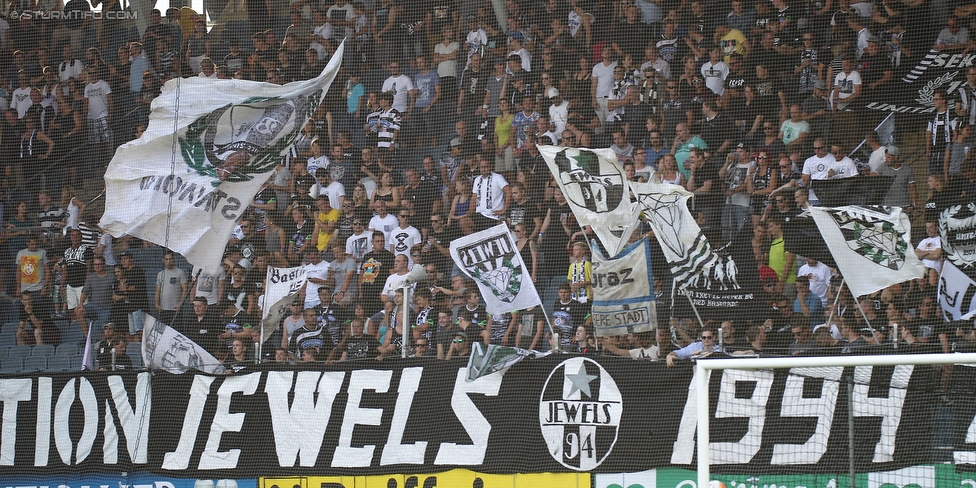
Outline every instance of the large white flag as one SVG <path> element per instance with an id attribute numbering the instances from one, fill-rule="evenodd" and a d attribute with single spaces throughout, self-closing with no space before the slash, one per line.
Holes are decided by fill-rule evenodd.
<path id="1" fill-rule="evenodd" d="M 616 256 L 609 258 L 604 257 L 595 243 L 592 247 L 592 276 L 591 280 L 593 293 L 592 312 L 594 336 L 614 336 L 656 330 L 657 326 L 656 308 L 652 286 L 652 269 L 648 240 L 645 238 L 627 247 Z"/>
<path id="2" fill-rule="evenodd" d="M 224 365 L 203 347 L 168 325 L 158 321 L 149 314 L 145 319 L 141 351 L 145 366 L 152 370 L 164 370 L 168 372 L 180 374 L 194 369 L 213 374 L 222 374 L 226 371 Z"/>
<path id="3" fill-rule="evenodd" d="M 869 294 L 895 284 L 922 277 L 926 270 L 914 252 L 910 235 L 911 225 L 909 216 L 897 207 L 844 206 L 833 208 L 811 207 L 810 212 L 845 281 L 855 297 Z"/>
<path id="4" fill-rule="evenodd" d="M 264 302 L 262 322 L 262 339 L 266 340 L 280 322 L 288 313 L 289 304 L 298 298 L 298 293 L 307 281 L 305 266 L 285 268 L 277 268 L 268 266 L 264 291 Z"/>
<path id="5" fill-rule="evenodd" d="M 682 187 L 674 184 L 649 182 L 630 182 L 630 187 L 636 198 L 638 207 L 648 220 L 670 266 L 674 281 L 679 289 L 685 288 L 695 281 L 695 277 L 712 268 L 719 258 L 713 253 L 709 243 L 688 207 L 686 201 L 694 195 Z"/>
<path id="6" fill-rule="evenodd" d="M 630 200 L 627 178 L 612 149 L 596 149 L 564 148 L 556 146 L 537 146 L 580 225 L 589 225 L 607 250 L 615 255 L 626 245 L 635 228 L 638 212 Z"/>
<path id="7" fill-rule="evenodd" d="M 529 272 L 511 235 L 506 222 L 485 230 L 453 240 L 450 246 L 451 257 L 464 273 L 476 282 L 486 303 L 486 311 L 491 314 L 504 313 L 528 308 L 542 304 Z"/>
<path id="8" fill-rule="evenodd" d="M 185 256 L 188 261 L 210 273 L 219 272 L 221 255 L 238 218 L 244 211 L 323 99 L 339 68 L 343 50 L 341 45 L 322 73 L 314 79 L 282 85 L 239 80 L 215 80 L 196 77 L 169 81 L 153 103 L 148 127 L 143 137 L 119 147 L 106 172 L 106 210 L 99 224 L 114 237 L 128 234 L 168 247 Z"/>

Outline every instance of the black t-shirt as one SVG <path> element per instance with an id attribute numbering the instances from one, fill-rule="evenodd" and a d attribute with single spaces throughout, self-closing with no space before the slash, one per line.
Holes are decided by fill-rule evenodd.
<path id="1" fill-rule="evenodd" d="M 87 262 L 93 258 L 93 248 L 83 244 L 76 248 L 68 247 L 64 252 L 64 264 L 66 272 L 66 285 L 74 287 L 83 287 L 87 276 Z"/>
<path id="2" fill-rule="evenodd" d="M 432 245 L 428 251 L 426 245 L 423 250 L 424 256 L 424 263 L 431 262 L 437 266 L 438 271 L 445 273 L 449 273 L 453 262 L 450 256 L 444 254 L 437 249 L 437 247 Z M 433 228 L 428 231 L 428 240 L 432 240 L 436 242 L 445 249 L 449 250 L 451 242 L 460 235 L 457 227 L 453 225 L 449 228 L 446 228 L 440 232 L 434 232 Z"/>
<path id="3" fill-rule="evenodd" d="M 465 94 L 463 102 L 463 113 L 473 112 L 473 108 L 482 104 L 487 83 L 487 77 L 491 75 L 484 69 L 475 72 L 466 68 L 461 75 L 460 91 Z"/>
<path id="4" fill-rule="evenodd" d="M 413 204 L 415 215 L 412 221 L 412 225 L 418 229 L 425 228 L 430 226 L 429 222 L 435 201 L 440 197 L 439 189 L 429 182 L 421 180 L 416 188 L 411 188 L 408 184 L 403 193 L 403 198 L 410 200 Z"/>
<path id="5" fill-rule="evenodd" d="M 732 135 L 732 122 L 728 115 L 720 112 L 717 116 L 710 120 L 703 118 L 701 121 L 701 136 L 709 148 L 717 151 L 725 141 L 730 139 Z"/>
<path id="6" fill-rule="evenodd" d="M 371 359 L 378 356 L 378 348 L 380 344 L 375 338 L 369 335 L 364 335 L 360 337 L 350 337 L 346 339 L 344 352 L 347 352 L 346 360 L 365 359 Z"/>
<path id="7" fill-rule="evenodd" d="M 531 198 L 522 203 L 513 201 L 509 208 L 508 213 L 511 229 L 521 222 L 525 225 L 527 233 L 531 233 L 535 226 L 534 219 L 537 217 L 541 217 L 540 212 Z"/>
<path id="8" fill-rule="evenodd" d="M 872 55 L 865 52 L 858 63 L 857 69 L 861 75 L 862 81 L 865 89 L 868 85 L 877 81 L 884 77 L 884 72 L 893 70 L 893 65 L 889 57 L 883 53 L 879 52 L 878 54 Z"/>
<path id="9" fill-rule="evenodd" d="M 742 95 L 742 91 L 748 80 L 749 76 L 748 71 L 741 74 L 738 74 L 730 72 L 725 80 L 725 89 L 730 90 L 736 90 L 739 95 Z"/>

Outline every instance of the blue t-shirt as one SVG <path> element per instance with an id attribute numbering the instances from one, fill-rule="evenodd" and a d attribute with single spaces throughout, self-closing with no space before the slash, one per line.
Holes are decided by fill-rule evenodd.
<path id="1" fill-rule="evenodd" d="M 415 104 L 415 108 L 424 108 L 431 104 L 436 94 L 436 87 L 439 83 L 439 77 L 436 71 L 432 70 L 425 75 L 418 72 L 414 79 L 414 86 L 419 92 Z"/>

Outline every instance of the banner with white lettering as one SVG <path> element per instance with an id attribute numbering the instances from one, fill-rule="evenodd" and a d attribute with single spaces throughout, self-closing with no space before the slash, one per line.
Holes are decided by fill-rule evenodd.
<path id="1" fill-rule="evenodd" d="M 99 225 L 115 237 L 126 234 L 169 247 L 209 273 L 218 273 L 221 265 L 221 256 L 238 219 L 294 141 L 323 99 L 339 69 L 343 50 L 341 44 L 330 62 L 315 79 L 281 85 L 241 80 L 217 80 L 195 77 L 167 82 L 160 96 L 154 100 L 147 129 L 142 137 L 119 147 L 105 173 L 106 192 L 105 211 Z M 255 257 L 244 255 L 250 262 Z"/>
<path id="2" fill-rule="evenodd" d="M 616 254 L 626 245 L 636 226 L 638 211 L 630 200 L 626 175 L 614 152 L 610 149 L 565 148 L 557 146 L 537 146 L 581 227 L 589 225 L 600 241 L 609 252 Z"/>
<path id="3" fill-rule="evenodd" d="M 646 237 L 625 248 L 617 255 L 611 258 L 604 257 L 594 241 L 592 247 L 592 282 L 593 300 L 591 313 L 595 336 L 613 336 L 654 330 L 658 327 L 652 280 L 653 274 L 651 265 L 650 248 Z"/>
<path id="4" fill-rule="evenodd" d="M 269 266 L 267 269 L 262 322 L 262 338 L 267 339 L 285 316 L 289 314 L 288 305 L 298 298 L 298 293 L 306 282 L 306 268 L 303 266 L 287 268 L 277 268 Z"/>
<path id="5" fill-rule="evenodd" d="M 266 476 L 354 476 L 463 468 L 485 473 L 634 472 L 665 466 L 694 467 L 696 447 L 696 386 L 690 361 L 669 369 L 663 363 L 556 354 L 512 365 L 504 375 L 492 374 L 470 381 L 466 362 L 417 359 L 309 365 L 300 370 L 256 366 L 241 375 L 171 374 L 162 371 L 124 374 L 68 373 L 0 377 L 0 406 L 3 410 L 0 444 L 0 477 L 44 471 L 67 474 L 147 471 L 161 475 L 214 480 Z M 847 471 L 848 404 L 853 405 L 855 443 L 853 457 L 858 473 L 925 463 L 930 455 L 936 397 L 932 367 L 867 367 L 715 372 L 711 375 L 711 458 L 724 472 Z M 976 461 L 976 445 L 960 439 L 949 453 L 960 466 Z M 974 430 L 974 408 L 956 409 L 952 433 Z M 956 367 L 960 389 L 972 384 L 971 368 Z M 848 397 L 841 379 L 854 379 L 853 397 Z"/>
<path id="6" fill-rule="evenodd" d="M 197 370 L 213 374 L 221 374 L 225 372 L 224 366 L 209 352 L 203 347 L 168 325 L 158 321 L 152 315 L 146 315 L 142 337 L 141 350 L 143 362 L 147 368 L 154 370 L 162 370 L 172 373 L 182 373 L 193 370 Z"/>
<path id="7" fill-rule="evenodd" d="M 486 311 L 491 314 L 505 313 L 529 308 L 542 303 L 529 271 L 505 222 L 488 229 L 452 240 L 450 247 L 451 257 L 464 273 L 477 283 L 486 304 Z"/>

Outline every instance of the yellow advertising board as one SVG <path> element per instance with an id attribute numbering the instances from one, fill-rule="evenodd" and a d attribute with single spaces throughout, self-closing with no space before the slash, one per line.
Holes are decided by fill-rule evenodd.
<path id="1" fill-rule="evenodd" d="M 359 476 L 259 478 L 259 488 L 436 488 L 544 488 L 548 487 L 571 488 L 591 488 L 591 481 L 589 473 L 532 473 L 503 475 L 485 474 L 463 469 L 457 469 L 433 474 L 404 474 Z"/>

